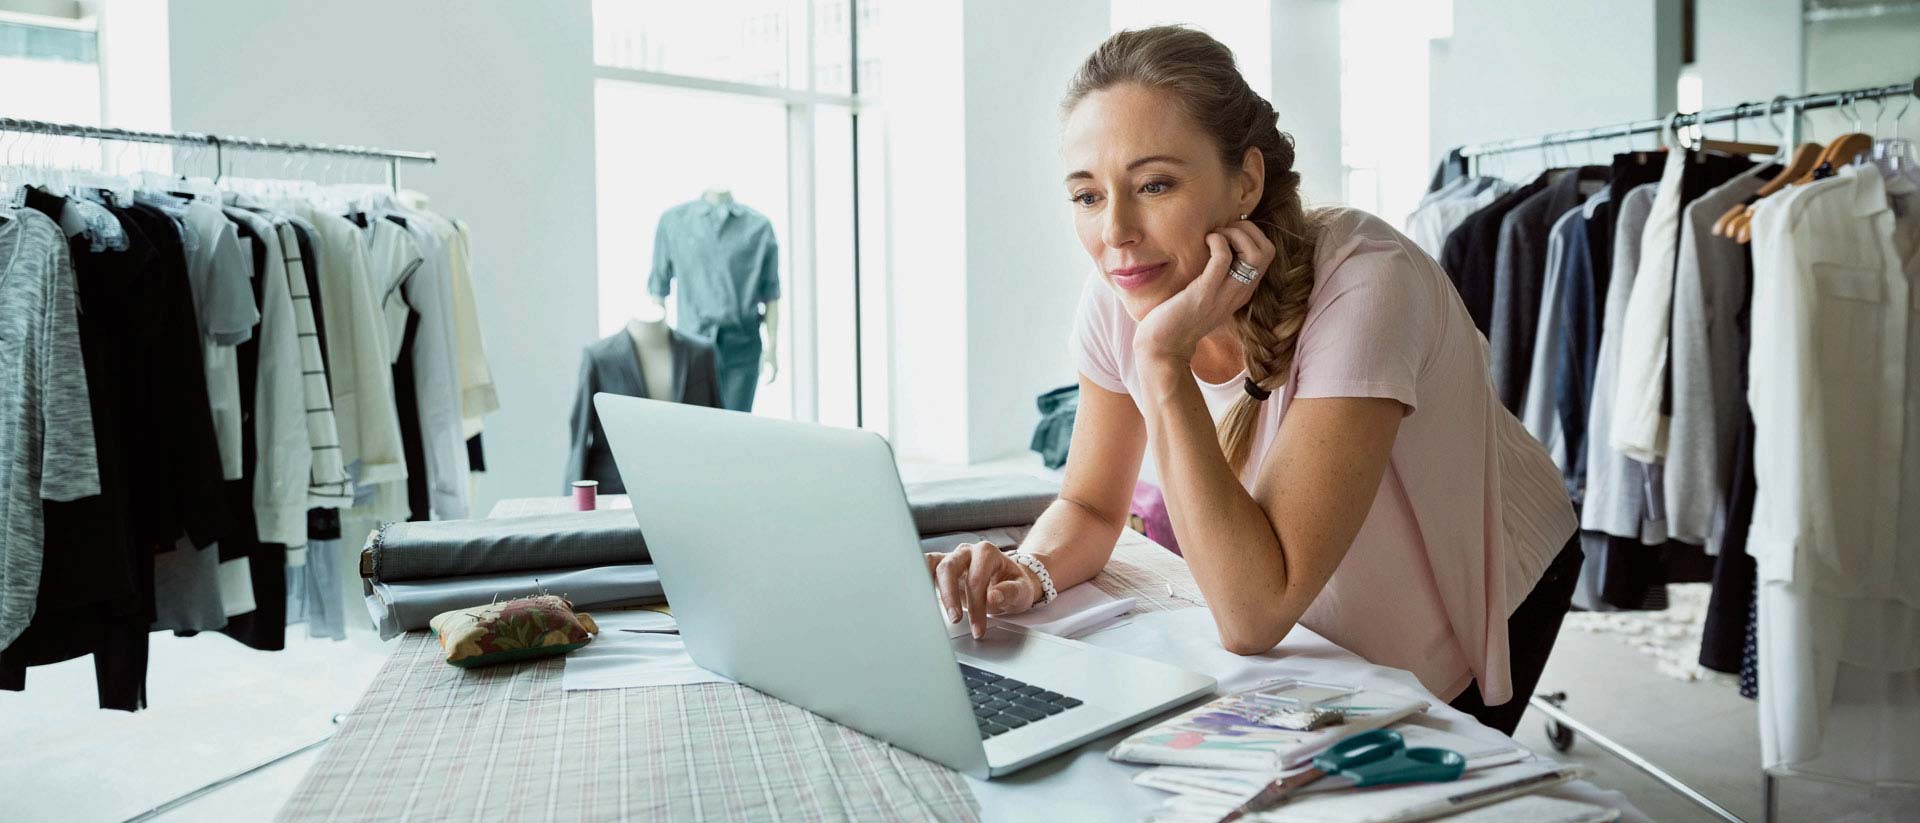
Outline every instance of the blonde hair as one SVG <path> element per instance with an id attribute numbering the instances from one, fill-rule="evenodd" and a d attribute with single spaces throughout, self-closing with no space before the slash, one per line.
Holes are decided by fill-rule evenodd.
<path id="1" fill-rule="evenodd" d="M 1118 32 L 1097 47 L 1077 71 L 1062 104 L 1063 117 L 1090 93 L 1129 83 L 1168 92 L 1177 105 L 1215 141 L 1224 167 L 1238 170 L 1248 148 L 1260 149 L 1265 165 L 1264 189 L 1249 217 L 1275 245 L 1276 255 L 1248 303 L 1233 315 L 1249 380 L 1262 391 L 1263 398 L 1249 393 L 1235 400 L 1218 428 L 1221 449 L 1236 473 L 1244 466 L 1251 450 L 1253 430 L 1264 395 L 1287 382 L 1312 291 L 1314 244 L 1317 232 L 1302 204 L 1292 136 L 1278 129 L 1275 108 L 1251 89 L 1237 69 L 1231 50 L 1203 32 L 1174 25 Z"/>

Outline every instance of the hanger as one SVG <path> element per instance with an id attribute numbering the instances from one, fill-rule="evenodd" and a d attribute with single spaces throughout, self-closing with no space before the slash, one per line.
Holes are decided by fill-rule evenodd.
<path id="1" fill-rule="evenodd" d="M 1782 95 L 1769 102 L 1767 110 L 1767 122 L 1781 138 L 1781 143 L 1773 162 L 1782 163 L 1785 169 L 1765 183 L 1747 200 L 1730 208 L 1713 224 L 1713 233 L 1718 236 L 1737 239 L 1751 219 L 1751 207 L 1754 202 L 1778 192 L 1803 174 L 1809 173 L 1816 167 L 1823 148 L 1817 143 L 1804 143 L 1794 148 L 1791 158 L 1787 156 L 1786 148 L 1792 141 L 1774 118 L 1777 108 L 1787 99 Z M 1794 117 L 1798 117 L 1797 107 L 1787 106 Z"/>
<path id="2" fill-rule="evenodd" d="M 1733 134 L 1731 140 L 1722 140 L 1704 137 L 1704 127 L 1702 133 L 1703 137 L 1694 147 L 1736 156 L 1777 154 L 1781 148 L 1777 145 L 1748 142 L 1739 140 L 1738 125 L 1747 103 L 1736 104 L 1736 110 L 1733 122 Z"/>
<path id="3" fill-rule="evenodd" d="M 1802 184 L 1813 181 L 1820 170 L 1836 171 L 1839 167 L 1853 163 L 1859 156 L 1871 152 L 1873 141 L 1871 136 L 1857 132 L 1858 123 L 1856 118 L 1856 130 L 1841 135 L 1830 142 L 1820 156 L 1813 169 L 1804 172 L 1792 182 Z M 1842 105 L 1851 100 L 1851 95 L 1843 98 Z"/>
<path id="4" fill-rule="evenodd" d="M 1904 190 L 1909 186 L 1920 190 L 1920 157 L 1916 157 L 1913 141 L 1900 137 L 1900 122 L 1911 106 L 1914 96 L 1908 94 L 1899 112 L 1894 116 L 1892 137 L 1886 140 L 1877 141 L 1873 154 L 1873 162 L 1890 183 Z M 1877 138 L 1881 119 L 1887 108 L 1886 102 L 1884 98 L 1876 100 L 1877 107 L 1873 125 L 1873 131 Z"/>

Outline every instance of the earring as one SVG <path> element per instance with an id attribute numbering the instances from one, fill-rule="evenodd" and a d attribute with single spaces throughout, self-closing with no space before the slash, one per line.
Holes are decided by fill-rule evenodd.
<path id="1" fill-rule="evenodd" d="M 1240 215 L 1240 220 L 1244 221 L 1248 219 L 1249 215 L 1245 213 Z"/>

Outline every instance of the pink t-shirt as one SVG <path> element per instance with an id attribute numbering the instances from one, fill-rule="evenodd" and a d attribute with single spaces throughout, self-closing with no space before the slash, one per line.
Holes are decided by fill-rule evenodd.
<path id="1" fill-rule="evenodd" d="M 1290 379 L 1260 410 L 1251 456 L 1240 478 L 1249 490 L 1293 398 L 1374 397 L 1395 399 L 1407 408 L 1371 509 L 1340 566 L 1300 622 L 1371 661 L 1408 670 L 1437 695 L 1451 701 L 1476 677 L 1486 704 L 1499 704 L 1512 697 L 1506 622 L 1577 527 L 1572 508 L 1550 456 L 1497 400 L 1489 377 L 1487 346 L 1441 268 L 1409 239 L 1375 216 L 1352 209 L 1326 210 L 1315 256 L 1315 284 Z M 1133 358 L 1134 322 L 1110 287 L 1096 274 L 1084 287 L 1072 346 L 1080 371 L 1095 384 L 1139 399 L 1143 390 Z M 1196 380 L 1216 423 L 1242 391 L 1243 374 L 1221 384 Z"/>

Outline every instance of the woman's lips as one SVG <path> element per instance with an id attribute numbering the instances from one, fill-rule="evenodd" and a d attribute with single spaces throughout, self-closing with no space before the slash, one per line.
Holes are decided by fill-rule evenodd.
<path id="1" fill-rule="evenodd" d="M 1167 264 L 1163 262 L 1157 264 L 1114 270 L 1110 275 L 1114 283 L 1121 288 L 1131 290 L 1142 287 L 1158 277 L 1165 269 Z"/>

